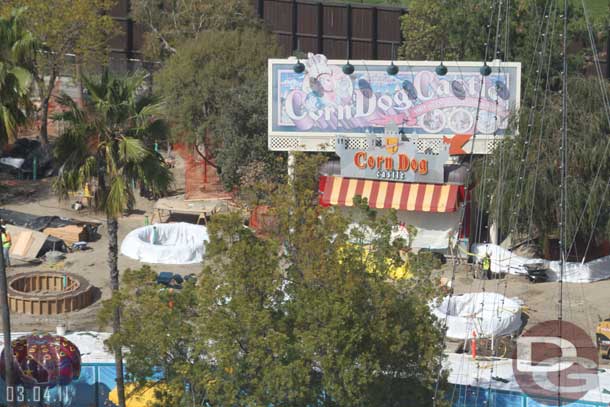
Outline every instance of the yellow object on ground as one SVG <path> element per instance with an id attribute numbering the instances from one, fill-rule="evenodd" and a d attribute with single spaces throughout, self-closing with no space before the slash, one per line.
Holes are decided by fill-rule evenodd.
<path id="1" fill-rule="evenodd" d="M 408 262 L 404 261 L 401 266 L 393 265 L 392 259 L 388 258 L 385 261 L 388 266 L 388 273 L 389 277 L 395 280 L 398 280 L 410 278 L 413 276 L 409 269 Z M 369 249 L 366 247 L 362 247 L 362 260 L 367 263 L 366 268 L 369 273 L 374 273 L 376 272 L 374 264 L 369 258 Z M 351 246 L 357 246 L 352 244 L 347 244 Z"/>
<path id="2" fill-rule="evenodd" d="M 155 398 L 155 391 L 167 391 L 167 386 L 164 384 L 152 384 L 135 392 L 136 384 L 130 383 L 125 384 L 126 407 L 151 407 L 156 402 L 158 403 L 162 401 Z M 109 400 L 118 406 L 118 391 L 115 387 L 109 394 Z"/>

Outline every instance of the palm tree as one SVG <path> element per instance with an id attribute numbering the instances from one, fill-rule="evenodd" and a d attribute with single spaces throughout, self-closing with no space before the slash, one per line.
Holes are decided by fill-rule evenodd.
<path id="1" fill-rule="evenodd" d="M 8 18 L 0 18 L 0 144 L 7 142 L 11 143 L 15 141 L 18 127 L 26 122 L 26 111 L 30 105 L 28 97 L 32 80 L 30 68 L 35 52 L 37 44 L 31 32 L 27 31 L 23 19 L 24 9 L 14 9 Z"/>
<path id="2" fill-rule="evenodd" d="M 56 161 L 62 163 L 53 189 L 62 197 L 67 197 L 69 192 L 81 190 L 87 181 L 94 189 L 93 206 L 106 214 L 109 242 L 108 263 L 113 297 L 119 288 L 119 273 L 117 264 L 118 250 L 117 234 L 118 228 L 117 220 L 134 202 L 133 186 L 138 181 L 155 194 L 166 192 L 172 180 L 172 176 L 162 157 L 150 148 L 151 140 L 165 135 L 167 128 L 161 117 L 162 103 L 154 97 L 143 94 L 144 75 L 138 74 L 127 77 L 113 77 L 106 70 L 98 81 L 83 76 L 84 88 L 88 96 L 81 107 L 67 95 L 58 96 L 58 103 L 64 108 L 64 112 L 53 116 L 55 120 L 62 120 L 68 125 L 57 141 L 54 150 Z M 120 347 L 115 347 L 117 386 L 120 406 L 125 407 L 122 355 Z M 116 305 L 113 311 L 113 332 L 118 335 L 120 329 L 120 309 Z"/>

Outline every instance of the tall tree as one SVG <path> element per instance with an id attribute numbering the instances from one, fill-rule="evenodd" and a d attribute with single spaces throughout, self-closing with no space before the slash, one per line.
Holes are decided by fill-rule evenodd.
<path id="1" fill-rule="evenodd" d="M 57 119 L 64 120 L 68 125 L 57 141 L 54 152 L 57 162 L 63 163 L 53 187 L 61 197 L 67 197 L 69 192 L 81 189 L 87 181 L 94 186 L 94 206 L 106 214 L 109 244 L 108 249 L 108 260 L 110 283 L 113 295 L 119 290 L 118 249 L 118 219 L 134 202 L 133 186 L 137 181 L 154 193 L 161 193 L 167 190 L 172 179 L 171 174 L 162 157 L 151 149 L 151 140 L 167 130 L 161 116 L 163 106 L 159 99 L 143 94 L 144 75 L 138 74 L 123 78 L 111 76 L 106 70 L 98 81 L 83 76 L 84 85 L 89 97 L 82 108 L 66 94 L 57 100 L 66 111 L 56 115 Z M 120 347 L 115 347 L 117 379 L 121 407 L 125 406 L 124 395 L 122 353 Z M 113 308 L 113 331 L 120 332 L 120 308 Z"/>
<path id="2" fill-rule="evenodd" d="M 168 114 L 174 124 L 177 136 L 186 141 L 204 145 L 218 160 L 221 178 L 228 188 L 238 185 L 237 169 L 255 160 L 264 161 L 273 169 L 274 155 L 267 151 L 266 119 L 267 115 L 266 96 L 265 78 L 268 58 L 279 55 L 275 39 L 269 34 L 257 28 L 228 31 L 206 31 L 204 40 L 190 40 L 178 48 L 178 52 L 170 58 L 156 77 L 157 89 L 167 101 Z"/>
<path id="3" fill-rule="evenodd" d="M 522 235 L 539 236 L 541 243 L 558 234 L 559 212 L 559 154 L 561 118 L 561 94 L 549 91 L 548 100 L 544 108 L 538 106 L 533 113 L 534 121 L 529 121 L 531 107 L 525 107 L 521 113 L 520 132 L 497 149 L 487 166 L 486 190 L 494 197 L 490 200 L 483 200 L 484 209 L 489 211 L 491 219 L 499 225 L 501 238 L 505 237 L 513 230 Z M 606 149 L 610 127 L 605 114 L 598 81 L 577 76 L 569 80 L 570 109 L 568 119 L 568 202 L 567 235 L 570 240 L 566 243 L 569 247 L 574 239 L 581 251 L 571 250 L 570 254 L 582 257 L 584 248 L 592 235 L 589 255 L 593 254 L 596 244 L 606 240 L 610 234 L 610 208 L 607 204 L 610 194 L 607 187 L 610 170 L 610 148 Z M 514 205 L 508 203 L 517 196 L 521 196 Z M 610 92 L 607 82 L 603 80 L 606 92 Z"/>
<path id="4" fill-rule="evenodd" d="M 430 313 L 428 303 L 437 293 L 437 280 L 430 274 L 436 265 L 429 255 L 410 255 L 409 264 L 412 278 L 396 282 L 388 277 L 391 266 L 403 261 L 398 254 L 399 243 L 389 241 L 392 218 L 365 216 L 365 223 L 375 231 L 377 237 L 367 249 L 351 242 L 357 237 L 347 230 L 349 221 L 331 208 L 319 208 L 316 201 L 315 170 L 319 162 L 301 158 L 297 161 L 295 181 L 291 187 L 277 184 L 272 238 L 261 238 L 245 227 L 238 215 L 218 215 L 209 225 L 210 241 L 207 245 L 203 270 L 196 285 L 189 284 L 172 293 L 153 285 L 154 278 L 147 270 L 132 272 L 131 286 L 124 284 L 121 295 L 116 297 L 125 311 L 123 328 L 112 340 L 128 349 L 127 370 L 142 382 L 159 368 L 165 381 L 174 391 L 174 397 L 168 391 L 164 405 L 257 406 L 429 406 L 442 356 L 442 331 Z M 153 347 L 149 338 L 160 329 L 166 334 L 161 338 L 157 335 Z M 106 319 L 112 314 L 107 302 Z M 176 396 L 180 389 L 189 394 Z M 147 318 L 152 312 L 160 318 Z M 441 390 L 446 379 L 441 378 Z"/>
<path id="5" fill-rule="evenodd" d="M 15 9 L 5 18 L 0 17 L 0 145 L 7 142 L 11 143 L 15 141 L 19 125 L 24 125 L 27 119 L 26 112 L 30 106 L 28 98 L 32 77 L 27 67 L 36 50 L 36 42 L 32 34 L 26 28 L 23 9 Z"/>
<path id="6" fill-rule="evenodd" d="M 39 141 L 44 145 L 48 145 L 48 120 L 49 104 L 59 75 L 76 75 L 76 65 L 94 65 L 105 57 L 108 49 L 108 42 L 119 30 L 108 13 L 117 0 L 55 0 L 51 2 L 36 0 L 4 0 L 4 8 L 25 7 L 24 18 L 28 28 L 34 35 L 40 44 L 40 50 L 30 62 L 29 68 L 34 76 L 40 102 L 40 124 Z"/>
<path id="7" fill-rule="evenodd" d="M 0 146 L 7 142 L 13 142 L 16 137 L 18 126 L 25 123 L 26 117 L 24 110 L 28 105 L 27 97 L 31 81 L 31 74 L 22 65 L 30 58 L 35 49 L 35 42 L 30 32 L 26 30 L 23 20 L 23 10 L 14 10 L 8 18 L 0 18 Z M 7 388 L 15 384 L 12 368 L 10 311 L 7 296 L 7 284 L 5 260 L 0 253 L 0 305 L 2 309 L 2 327 L 5 346 L 4 353 L 4 360 L 6 384 Z"/>
<path id="8" fill-rule="evenodd" d="M 487 46 L 487 60 L 498 57 L 522 62 L 521 109 L 513 119 L 514 138 L 510 138 L 487 159 L 481 158 L 477 163 L 475 197 L 483 196 L 482 206 L 499 227 L 501 239 L 508 236 L 514 228 L 517 233 L 540 235 L 542 243 L 557 233 L 558 203 L 557 185 L 559 151 L 548 146 L 559 145 L 561 72 L 562 63 L 557 46 L 563 23 L 553 2 L 541 0 L 518 0 L 503 8 L 498 1 L 469 1 L 413 0 L 410 4 L 409 13 L 403 17 L 402 28 L 405 40 L 400 51 L 404 57 L 416 59 L 440 59 L 443 48 L 445 60 L 483 60 Z M 590 75 L 594 68 L 584 11 L 580 2 L 570 2 L 568 36 L 570 40 L 568 70 L 572 78 L 569 84 L 570 97 L 569 196 L 569 234 L 585 244 L 593 233 L 592 243 L 601 241 L 608 232 L 608 216 L 605 206 L 597 216 L 606 182 L 592 183 L 600 163 L 602 180 L 610 162 L 603 155 L 608 126 L 604 116 L 604 103 L 601 99 L 597 79 Z M 599 42 L 607 26 L 609 12 L 589 15 L 594 38 Z M 506 204 L 516 197 L 519 201 L 516 205 Z M 543 107 L 543 94 L 548 96 Z"/>
<path id="9" fill-rule="evenodd" d="M 225 30 L 230 31 L 235 29 L 253 27 L 261 24 L 256 18 L 251 2 L 244 0 L 185 0 L 181 1 L 165 0 L 131 0 L 132 16 L 142 25 L 145 33 L 144 40 L 144 53 L 153 59 L 164 59 L 177 53 L 180 46 L 186 41 L 197 38 L 211 30 Z"/>

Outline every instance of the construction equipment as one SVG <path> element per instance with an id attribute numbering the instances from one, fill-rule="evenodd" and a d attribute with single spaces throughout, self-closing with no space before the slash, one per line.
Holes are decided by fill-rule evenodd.
<path id="1" fill-rule="evenodd" d="M 597 347 L 600 357 L 607 359 L 610 359 L 610 317 L 598 323 L 596 330 L 596 341 Z"/>

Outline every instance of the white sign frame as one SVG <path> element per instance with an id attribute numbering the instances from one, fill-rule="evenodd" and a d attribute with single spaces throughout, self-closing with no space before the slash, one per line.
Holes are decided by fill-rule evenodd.
<path id="1" fill-rule="evenodd" d="M 321 151 L 334 151 L 337 135 L 350 139 L 354 146 L 367 149 L 367 132 L 362 133 L 346 132 L 341 129 L 334 131 L 326 131 L 304 132 L 274 130 L 273 126 L 274 114 L 274 67 L 278 65 L 294 65 L 297 61 L 296 57 L 285 59 L 269 59 L 268 64 L 268 148 L 273 151 L 308 151 L 312 152 Z M 464 152 L 478 154 L 486 154 L 491 153 L 497 144 L 505 137 L 511 135 L 483 134 L 479 130 L 473 138 L 463 146 Z M 504 62 L 496 60 L 488 64 L 492 70 L 492 75 L 504 69 L 510 68 L 515 71 L 514 78 L 510 78 L 515 81 L 515 96 L 511 98 L 510 110 L 512 115 L 520 108 L 521 76 L 521 62 Z M 438 152 L 443 139 L 454 135 L 444 132 L 435 134 L 429 133 L 417 134 L 418 146 L 421 151 L 430 150 Z M 401 72 L 415 68 L 433 71 L 441 63 L 437 61 L 393 61 Z M 483 63 L 469 61 L 465 62 L 445 61 L 444 64 L 450 73 L 463 68 L 467 68 L 471 71 L 482 67 Z M 392 61 L 375 60 L 377 61 L 352 60 L 350 61 L 354 66 L 375 67 L 388 67 Z M 328 65 L 341 67 L 347 62 L 344 60 L 327 60 Z M 378 136 L 383 137 L 382 130 Z M 307 59 L 300 61 L 306 63 Z"/>

